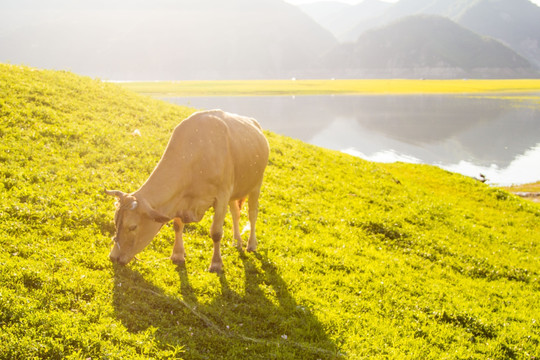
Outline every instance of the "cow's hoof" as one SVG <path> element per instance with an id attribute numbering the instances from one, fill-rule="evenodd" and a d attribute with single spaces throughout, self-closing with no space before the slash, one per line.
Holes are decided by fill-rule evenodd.
<path id="1" fill-rule="evenodd" d="M 177 265 L 178 266 L 185 266 L 185 259 L 186 258 L 175 255 L 172 255 L 170 258 L 173 264 Z"/>
<path id="2" fill-rule="evenodd" d="M 241 238 L 239 239 L 234 239 L 233 241 L 233 245 L 238 249 L 242 249 L 243 247 L 243 242 Z"/>
<path id="3" fill-rule="evenodd" d="M 246 251 L 252 253 L 256 252 L 256 248 L 255 246 L 251 247 L 249 245 L 246 249 Z"/>
<path id="4" fill-rule="evenodd" d="M 223 265 L 221 264 L 211 264 L 211 266 L 209 268 L 209 272 L 218 274 L 223 273 Z"/>

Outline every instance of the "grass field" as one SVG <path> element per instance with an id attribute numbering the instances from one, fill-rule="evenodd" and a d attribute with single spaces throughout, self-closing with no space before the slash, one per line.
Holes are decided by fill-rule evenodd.
<path id="1" fill-rule="evenodd" d="M 223 243 L 225 273 L 220 276 L 207 272 L 212 249 L 208 231 L 212 214 L 186 229 L 187 265 L 179 269 L 169 261 L 174 235 L 171 225 L 165 226 L 136 262 L 125 267 L 113 266 L 107 258 L 114 230 L 113 201 L 103 193 L 103 187 L 134 191 L 144 182 L 158 160 L 175 125 L 194 111 L 141 96 L 117 86 L 63 72 L 53 72 L 0 64 L 0 359 L 431 359 L 534 359 L 540 357 L 540 206 L 474 180 L 425 165 L 371 163 L 339 152 L 330 151 L 267 132 L 272 151 L 263 187 L 258 226 L 259 251 L 255 254 L 240 253 L 232 246 L 229 216 Z M 131 135 L 136 128 L 142 136 Z"/>
<path id="2" fill-rule="evenodd" d="M 385 94 L 458 93 L 468 94 L 485 93 L 501 93 L 540 92 L 540 79 L 510 80 L 385 80 L 378 79 L 374 80 L 254 80 L 232 81 L 184 81 L 130 82 L 118 83 L 122 87 L 139 93 L 156 96 L 213 96 L 272 95 L 309 95 L 332 94 Z"/>

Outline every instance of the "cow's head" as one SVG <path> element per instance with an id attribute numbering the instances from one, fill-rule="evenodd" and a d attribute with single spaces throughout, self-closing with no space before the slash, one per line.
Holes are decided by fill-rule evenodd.
<path id="1" fill-rule="evenodd" d="M 134 257 L 148 245 L 163 225 L 170 219 L 160 214 L 149 206 L 147 202 L 142 199 L 138 199 L 134 196 L 117 190 L 104 190 L 109 195 L 117 198 L 115 218 L 116 233 L 114 239 L 114 243 L 109 256 L 112 261 L 124 265 L 131 261 Z"/>

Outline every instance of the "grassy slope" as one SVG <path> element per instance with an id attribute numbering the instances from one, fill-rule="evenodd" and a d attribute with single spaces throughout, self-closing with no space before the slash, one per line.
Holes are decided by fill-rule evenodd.
<path id="1" fill-rule="evenodd" d="M 162 152 L 174 125 L 192 111 L 127 92 L 115 86 L 61 72 L 40 71 L 0 64 L 0 358 L 158 358 L 183 357 L 191 359 L 248 358 L 415 358 L 538 358 L 540 341 L 540 250 L 540 206 L 462 176 L 427 166 L 402 164 L 386 165 L 376 164 L 268 133 L 272 153 L 263 189 L 258 230 L 260 249 L 257 254 L 239 254 L 227 239 L 223 246 L 226 274 L 219 276 L 206 272 L 211 254 L 211 241 L 207 235 L 211 214 L 200 223 L 187 227 L 186 248 L 189 258 L 185 269 L 178 269 L 167 260 L 172 247 L 173 229 L 167 225 L 135 263 L 124 268 L 113 267 L 107 257 L 113 230 L 113 201 L 102 193 L 103 186 L 132 192 L 146 179 Z M 130 135 L 136 127 L 142 134 L 141 138 Z M 228 229 L 224 239 L 232 238 Z"/>

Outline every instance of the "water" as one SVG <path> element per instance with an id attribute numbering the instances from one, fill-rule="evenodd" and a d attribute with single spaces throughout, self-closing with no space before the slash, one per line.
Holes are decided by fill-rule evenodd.
<path id="1" fill-rule="evenodd" d="M 528 183 L 540 180 L 540 98 L 537 94 L 528 100 L 524 97 L 466 96 L 442 95 L 366 96 L 279 96 L 166 98 L 169 102 L 203 109 L 220 108 L 224 110 L 256 118 L 265 129 L 323 147 L 346 152 L 368 160 L 383 162 L 403 161 L 407 162 L 433 164 L 449 170 L 476 177 L 483 173 L 490 183 L 504 185 Z"/>

